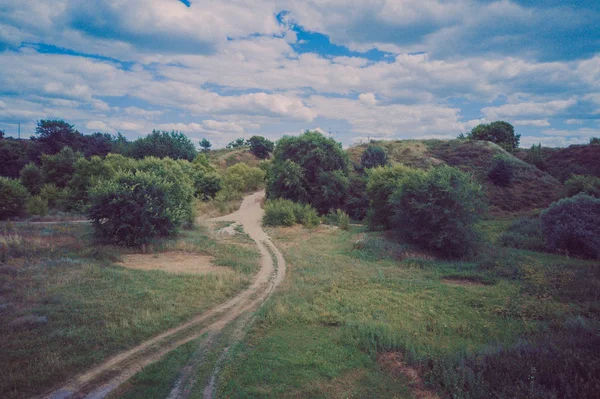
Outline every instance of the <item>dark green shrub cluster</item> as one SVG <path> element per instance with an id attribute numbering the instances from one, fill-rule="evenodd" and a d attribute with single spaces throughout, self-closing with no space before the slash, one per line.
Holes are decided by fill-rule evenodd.
<path id="1" fill-rule="evenodd" d="M 129 246 L 139 246 L 159 237 L 165 237 L 173 234 L 185 223 L 190 221 L 192 213 L 192 199 L 193 189 L 190 181 L 180 179 L 177 174 L 181 175 L 181 168 L 177 169 L 176 163 L 159 166 L 155 160 L 150 160 L 149 164 L 144 165 L 137 171 L 120 171 L 111 179 L 100 181 L 89 190 L 91 204 L 88 211 L 89 217 L 92 221 L 96 236 L 101 239 L 118 245 Z"/>
<path id="2" fill-rule="evenodd" d="M 184 133 L 173 131 L 169 132 L 157 130 L 153 130 L 150 134 L 145 137 L 140 138 L 131 143 L 128 154 L 134 158 L 139 159 L 150 156 L 161 158 L 168 157 L 172 159 L 184 159 L 189 161 L 193 161 L 197 155 L 197 151 L 191 140 Z"/>
<path id="3" fill-rule="evenodd" d="M 600 178 L 595 176 L 587 175 L 574 175 L 564 182 L 563 197 L 571 197 L 581 193 L 600 198 Z"/>
<path id="4" fill-rule="evenodd" d="M 29 197 L 29 194 L 26 188 L 17 180 L 1 177 L 0 178 L 0 220 L 15 217 L 24 216 L 26 213 L 26 203 Z"/>
<path id="5" fill-rule="evenodd" d="M 261 169 L 257 167 L 250 167 L 243 163 L 238 163 L 226 169 L 224 179 L 225 185 L 232 190 L 241 193 L 255 191 L 264 186 L 265 176 L 265 172 Z"/>
<path id="6" fill-rule="evenodd" d="M 543 251 L 546 249 L 542 233 L 540 219 L 537 217 L 524 217 L 517 220 L 499 237 L 498 243 L 503 246 L 530 250 L 535 251 Z"/>
<path id="7" fill-rule="evenodd" d="M 348 213 L 350 217 L 356 220 L 364 220 L 367 216 L 369 205 L 369 197 L 367 190 L 368 176 L 356 173 L 351 173 L 349 176 L 349 182 L 347 195 L 346 197 L 344 209 Z"/>
<path id="8" fill-rule="evenodd" d="M 26 209 L 28 214 L 30 215 L 43 216 L 47 215 L 48 211 L 48 201 L 39 195 L 28 198 L 26 205 Z"/>
<path id="9" fill-rule="evenodd" d="M 393 228 L 407 241 L 425 249 L 432 250 L 446 257 L 460 257 L 469 255 L 475 252 L 479 241 L 480 234 L 476 231 L 475 224 L 481 217 L 485 208 L 484 197 L 481 187 L 473 181 L 471 176 L 455 168 L 447 166 L 433 168 L 429 173 L 409 173 L 401 182 L 389 200 L 393 217 Z"/>
<path id="10" fill-rule="evenodd" d="M 75 165 L 77 161 L 83 158 L 82 154 L 74 151 L 69 147 L 63 147 L 58 153 L 51 155 L 46 154 L 41 157 L 42 170 L 44 174 L 46 182 L 55 184 L 59 187 L 66 187 L 75 172 Z"/>
<path id="11" fill-rule="evenodd" d="M 274 148 L 274 143 L 264 137 L 260 136 L 254 136 L 248 139 L 247 143 L 250 147 L 250 152 L 260 159 L 265 159 L 269 158 L 270 154 Z"/>
<path id="12" fill-rule="evenodd" d="M 489 124 L 481 124 L 473 128 L 466 136 L 468 139 L 490 141 L 497 144 L 509 152 L 515 151 L 519 146 L 520 139 L 521 135 L 514 132 L 514 128 L 510 123 L 502 121 L 496 121 Z"/>
<path id="13" fill-rule="evenodd" d="M 335 210 L 331 210 L 325 217 L 326 222 L 332 225 L 337 226 L 344 230 L 349 230 L 350 219 L 349 215 L 339 208 Z"/>
<path id="14" fill-rule="evenodd" d="M 600 199 L 584 194 L 578 194 L 577 196 L 563 199 L 554 203 L 540 215 L 543 235 L 548 250 L 562 252 L 571 255 L 592 258 L 600 258 Z"/>
<path id="15" fill-rule="evenodd" d="M 41 169 L 34 163 L 30 162 L 20 171 L 20 181 L 25 188 L 33 195 L 38 195 L 44 183 L 44 175 Z"/>
<path id="16" fill-rule="evenodd" d="M 488 178 L 495 184 L 499 186 L 509 186 L 514 176 L 514 166 L 511 160 L 501 155 L 498 155 L 493 158 L 492 164 L 488 172 Z"/>
<path id="17" fill-rule="evenodd" d="M 361 165 L 367 169 L 376 167 L 381 166 L 385 166 L 387 163 L 387 155 L 382 147 L 371 145 L 369 145 L 361 155 Z"/>
<path id="18" fill-rule="evenodd" d="M 270 226 L 292 226 L 298 223 L 302 224 L 307 227 L 314 227 L 320 223 L 320 219 L 317 212 L 314 208 L 307 204 L 296 203 L 292 201 L 283 199 L 275 199 L 273 200 L 269 200 L 265 203 L 264 210 L 265 212 L 262 221 L 263 225 Z"/>
<path id="19" fill-rule="evenodd" d="M 343 208 L 348 188 L 348 155 L 342 148 L 341 144 L 316 132 L 308 131 L 299 136 L 286 136 L 279 140 L 273 155 L 273 163 L 268 177 L 267 194 L 269 199 L 283 198 L 298 202 L 308 203 L 315 207 L 322 215 L 332 209 Z"/>

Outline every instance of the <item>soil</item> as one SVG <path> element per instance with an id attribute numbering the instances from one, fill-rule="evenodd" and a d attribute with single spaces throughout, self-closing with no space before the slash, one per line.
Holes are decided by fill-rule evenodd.
<path id="1" fill-rule="evenodd" d="M 104 398 L 146 366 L 159 360 L 174 349 L 203 335 L 213 336 L 223 330 L 228 324 L 237 319 L 249 319 L 248 315 L 259 308 L 285 277 L 285 262 L 282 255 L 262 229 L 261 222 L 263 211 L 260 204 L 266 194 L 262 191 L 248 196 L 243 200 L 239 210 L 230 215 L 210 220 L 213 222 L 230 221 L 241 223 L 245 232 L 257 245 L 261 254 L 261 267 L 248 288 L 229 300 L 175 328 L 170 329 L 135 347 L 112 357 L 80 375 L 74 377 L 65 385 L 43 396 L 54 399 L 77 398 Z M 184 398 L 189 394 L 189 387 L 178 381 L 169 398 Z M 180 380 L 194 382 L 191 374 L 184 369 Z M 204 391 L 204 398 L 212 398 L 215 392 L 210 388 Z"/>
<path id="2" fill-rule="evenodd" d="M 218 274 L 233 273 L 233 270 L 227 267 L 216 266 L 212 264 L 213 258 L 202 254 L 175 251 L 155 254 L 135 254 L 123 256 L 123 261 L 118 263 L 119 265 L 127 268 L 147 271 L 150 270 L 161 270 L 170 273 L 199 274 L 218 273 Z"/>
<path id="3" fill-rule="evenodd" d="M 401 353 L 397 352 L 385 352 L 377 355 L 377 361 L 382 370 L 388 373 L 394 378 L 398 378 L 402 376 L 409 379 L 412 392 L 417 399 L 439 399 L 439 396 L 434 392 L 426 388 L 417 368 L 409 366 L 403 362 L 403 357 Z"/>

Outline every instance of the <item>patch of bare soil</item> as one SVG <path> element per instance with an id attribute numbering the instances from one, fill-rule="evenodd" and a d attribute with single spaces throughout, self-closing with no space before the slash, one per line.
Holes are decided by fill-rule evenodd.
<path id="1" fill-rule="evenodd" d="M 197 274 L 220 273 L 231 273 L 234 271 L 227 267 L 216 266 L 212 264 L 214 257 L 194 253 L 174 251 L 154 254 L 136 254 L 124 255 L 122 261 L 118 264 L 127 268 L 146 271 L 151 270 L 160 270 L 171 273 Z"/>
<path id="2" fill-rule="evenodd" d="M 479 281 L 470 280 L 466 279 L 450 278 L 444 278 L 440 281 L 445 284 L 447 285 L 454 286 L 484 286 L 487 285 Z"/>
<path id="3" fill-rule="evenodd" d="M 418 399 L 439 399 L 439 396 L 434 392 L 426 388 L 421 377 L 420 377 L 418 369 L 407 365 L 403 361 L 403 357 L 401 353 L 397 352 L 385 352 L 377 355 L 377 361 L 381 369 L 395 378 L 404 377 L 409 379 L 414 396 Z"/>

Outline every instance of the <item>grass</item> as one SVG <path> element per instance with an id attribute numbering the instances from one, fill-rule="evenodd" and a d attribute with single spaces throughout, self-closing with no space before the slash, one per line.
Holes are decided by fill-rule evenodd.
<path id="1" fill-rule="evenodd" d="M 206 230 L 198 227 L 184 231 L 177 239 L 157 242 L 146 249 L 155 252 L 178 250 L 200 252 L 214 257 L 216 265 L 231 267 L 236 273 L 212 275 L 179 275 L 156 271 L 144 271 L 127 269 L 114 264 L 120 253 L 132 252 L 113 247 L 95 246 L 91 240 L 91 227 L 85 224 L 43 225 L 12 225 L 5 224 L 0 237 L 0 352 L 0 397 L 7 398 L 30 396 L 44 391 L 112 354 L 135 345 L 169 328 L 179 324 L 232 296 L 248 285 L 259 264 L 259 254 L 254 247 L 233 237 L 224 242 L 213 240 Z"/>
<path id="2" fill-rule="evenodd" d="M 353 228 L 349 231 L 318 229 L 309 235 L 305 229 L 277 228 L 270 231 L 288 262 L 288 276 L 279 291 L 263 309 L 249 336 L 237 349 L 220 378 L 219 397 L 350 397 L 412 397 L 407 374 L 396 381 L 390 373 L 379 365 L 378 358 L 387 353 L 400 352 L 405 363 L 420 373 L 427 387 L 443 397 L 469 398 L 473 397 L 567 397 L 578 398 L 593 397 L 600 386 L 600 339 L 598 333 L 600 310 L 600 268 L 593 262 L 510 248 L 491 249 L 479 259 L 469 262 L 440 261 L 393 244 L 380 244 L 386 255 L 374 256 L 375 243 L 356 245 L 357 239 L 366 242 L 387 239 L 382 235 Z M 501 227 L 488 224 L 488 231 L 502 235 Z M 458 284 L 445 284 L 450 278 Z M 511 221 L 502 221 L 505 229 Z"/>

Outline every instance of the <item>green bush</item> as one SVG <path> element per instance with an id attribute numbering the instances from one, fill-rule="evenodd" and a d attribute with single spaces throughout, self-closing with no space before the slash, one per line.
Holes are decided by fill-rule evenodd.
<path id="1" fill-rule="evenodd" d="M 378 146 L 369 145 L 365 150 L 361 156 L 361 165 L 365 168 L 372 168 L 380 166 L 385 166 L 387 163 L 387 156 L 384 149 Z"/>
<path id="2" fill-rule="evenodd" d="M 238 163 L 226 169 L 224 181 L 225 181 L 225 185 L 234 190 L 242 193 L 252 191 L 256 191 L 264 185 L 265 176 L 265 172 L 261 169 L 257 167 L 250 167 L 243 163 Z"/>
<path id="3" fill-rule="evenodd" d="M 493 158 L 492 164 L 488 172 L 488 177 L 495 185 L 502 186 L 509 186 L 514 176 L 514 166 L 510 159 L 502 155 L 498 155 Z"/>
<path id="4" fill-rule="evenodd" d="M 583 193 L 600 199 L 600 178 L 595 176 L 587 175 L 574 175 L 564 182 L 563 197 L 572 197 L 578 194 Z"/>
<path id="5" fill-rule="evenodd" d="M 12 217 L 24 216 L 26 213 L 26 203 L 29 197 L 29 194 L 26 188 L 17 180 L 1 177 L 0 178 L 0 220 L 6 219 Z"/>
<path id="6" fill-rule="evenodd" d="M 494 142 L 509 152 L 515 151 L 519 146 L 520 139 L 521 135 L 514 132 L 514 127 L 509 123 L 502 121 L 496 121 L 489 124 L 481 124 L 473 128 L 470 133 L 467 134 L 467 138 L 474 140 L 481 140 Z"/>
<path id="7" fill-rule="evenodd" d="M 295 203 L 294 212 L 296 222 L 301 224 L 307 227 L 314 227 L 320 224 L 320 218 L 316 210 L 311 206 L 307 204 Z"/>
<path id="8" fill-rule="evenodd" d="M 26 165 L 23 168 L 20 172 L 20 181 L 25 188 L 33 195 L 39 194 L 41 188 L 44 183 L 44 176 L 42 170 L 38 166 L 31 162 Z"/>
<path id="9" fill-rule="evenodd" d="M 214 172 L 210 172 L 199 175 L 195 178 L 194 185 L 195 190 L 197 197 L 203 199 L 203 200 L 214 199 L 219 191 L 222 189 L 224 184 L 223 179 L 218 173 Z"/>
<path id="10" fill-rule="evenodd" d="M 543 236 L 548 250 L 562 252 L 572 255 L 593 258 L 600 258 L 600 199 L 584 194 L 578 194 L 577 196 L 563 199 L 554 203 L 540 215 Z"/>
<path id="11" fill-rule="evenodd" d="M 151 133 L 132 142 L 129 147 L 129 155 L 136 159 L 140 159 L 151 156 L 159 158 L 184 159 L 192 162 L 197 157 L 197 151 L 193 143 L 184 133 L 173 131 L 170 132 L 157 130 L 153 130 Z"/>
<path id="12" fill-rule="evenodd" d="M 191 185 L 170 176 L 169 166 L 165 166 L 165 170 L 160 173 L 154 168 L 132 172 L 118 172 L 111 180 L 102 180 L 92 187 L 89 194 L 91 203 L 88 213 L 93 225 L 97 237 L 114 244 L 128 246 L 138 246 L 148 242 L 157 237 L 164 237 L 174 234 L 182 225 L 190 220 L 192 213 L 192 203 L 193 193 Z"/>
<path id="13" fill-rule="evenodd" d="M 393 211 L 393 207 L 389 202 L 391 196 L 400 185 L 403 179 L 412 174 L 423 175 L 425 172 L 409 168 L 401 164 L 396 164 L 392 166 L 379 167 L 368 170 L 368 181 L 366 189 L 370 203 L 369 209 L 367 217 L 370 229 L 389 228 L 393 227 L 391 217 Z"/>
<path id="14" fill-rule="evenodd" d="M 354 220 L 362 220 L 366 218 L 369 207 L 369 196 L 367 193 L 367 185 L 368 181 L 367 176 L 356 173 L 351 173 L 349 176 L 349 184 L 344 209 Z"/>
<path id="15" fill-rule="evenodd" d="M 269 158 L 270 154 L 274 148 L 274 143 L 264 137 L 260 136 L 252 136 L 247 142 L 250 147 L 250 152 L 260 159 L 264 159 Z"/>
<path id="16" fill-rule="evenodd" d="M 300 223 L 307 227 L 314 227 L 320 223 L 320 219 L 317 212 L 314 208 L 307 204 L 296 203 L 292 201 L 284 199 L 275 199 L 273 200 L 268 200 L 264 207 L 265 214 L 264 212 L 262 223 L 267 226 L 292 226 L 297 223 Z"/>
<path id="17" fill-rule="evenodd" d="M 332 210 L 327 214 L 326 219 L 328 223 L 337 226 L 344 230 L 349 230 L 350 219 L 349 215 L 340 209 Z"/>
<path id="18" fill-rule="evenodd" d="M 392 209 L 394 228 L 405 240 L 423 248 L 431 250 L 448 257 L 460 257 L 469 255 L 474 253 L 480 238 L 474 224 L 479 221 L 485 209 L 484 196 L 481 187 L 473 181 L 472 176 L 455 168 L 447 166 L 433 168 L 429 173 L 410 173 L 403 179 L 389 200 Z"/>
<path id="19" fill-rule="evenodd" d="M 539 217 L 523 217 L 515 221 L 499 238 L 498 243 L 503 246 L 530 250 L 535 251 L 544 251 L 546 248 L 542 234 L 541 225 Z"/>
<path id="20" fill-rule="evenodd" d="M 47 200 L 38 195 L 39 196 L 35 196 L 31 197 L 27 200 L 26 206 L 27 212 L 30 215 L 45 216 L 48 212 L 48 204 Z"/>
<path id="21" fill-rule="evenodd" d="M 88 204 L 88 195 L 87 195 L 89 188 L 101 179 L 110 179 L 116 172 L 112 165 L 98 156 L 92 156 L 89 160 L 84 158 L 79 159 L 75 162 L 73 176 L 69 182 L 69 186 L 72 190 L 72 201 L 84 204 Z"/>
<path id="22" fill-rule="evenodd" d="M 75 163 L 84 156 L 81 153 L 75 152 L 69 147 L 64 147 L 56 155 L 48 155 L 46 154 L 41 156 L 42 169 L 46 178 L 46 182 L 55 184 L 59 187 L 65 187 L 72 177 L 75 171 Z"/>

